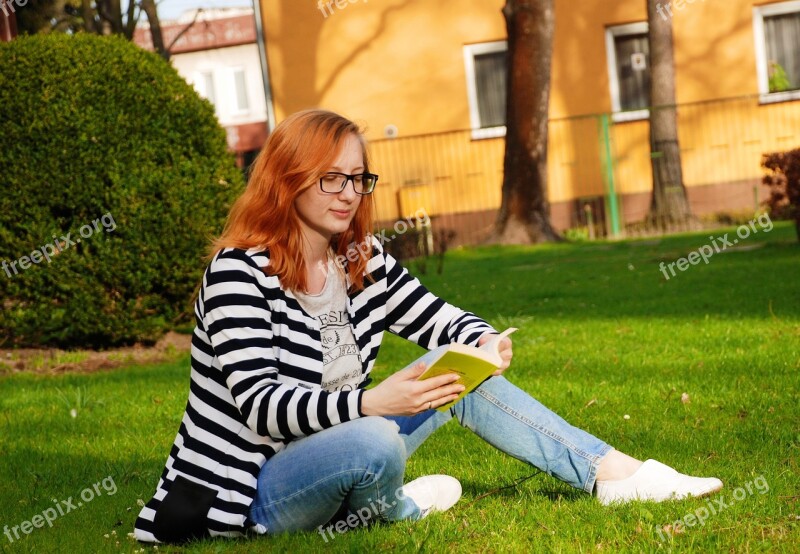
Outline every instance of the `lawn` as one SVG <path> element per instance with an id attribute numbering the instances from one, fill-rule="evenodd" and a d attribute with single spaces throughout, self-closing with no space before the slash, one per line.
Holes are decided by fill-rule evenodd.
<path id="1" fill-rule="evenodd" d="M 161 546 L 158 552 L 361 551 L 491 552 L 660 551 L 797 551 L 800 538 L 800 247 L 790 225 L 782 224 L 741 241 L 742 249 L 728 249 L 666 281 L 658 263 L 669 263 L 710 242 L 709 232 L 646 240 L 458 250 L 447 253 L 443 275 L 419 275 L 431 290 L 453 303 L 481 315 L 497 327 L 518 326 L 508 378 L 570 421 L 634 456 L 659 459 L 689 473 L 718 476 L 725 482 L 725 490 L 714 498 L 603 507 L 589 496 L 498 452 L 453 422 L 441 429 L 408 461 L 407 479 L 430 473 L 449 473 L 462 481 L 465 495 L 453 509 L 421 521 L 354 530 L 327 540 L 315 532 L 238 541 L 214 540 L 179 548 Z M 128 537 L 141 502 L 152 494 L 183 413 L 188 381 L 188 358 L 174 363 L 132 367 L 106 372 L 52 376 L 9 374 L 0 378 L 0 525 L 8 528 L 0 538 L 3 552 L 131 552 L 143 548 Z M 419 353 L 418 347 L 388 336 L 376 365 L 376 378 L 383 378 Z"/>

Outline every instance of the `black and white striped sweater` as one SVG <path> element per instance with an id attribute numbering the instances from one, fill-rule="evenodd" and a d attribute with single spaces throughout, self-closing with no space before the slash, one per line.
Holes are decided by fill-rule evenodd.
<path id="1" fill-rule="evenodd" d="M 282 288 L 277 277 L 266 275 L 263 269 L 269 262 L 267 251 L 226 249 L 217 254 L 206 270 L 195 309 L 197 323 L 192 340 L 190 391 L 185 413 L 153 498 L 143 507 L 135 524 L 135 537 L 142 541 L 178 542 L 190 538 L 208 536 L 238 536 L 247 532 L 264 533 L 268 531 L 248 518 L 261 466 L 289 441 L 362 416 L 360 400 L 386 330 L 430 349 L 452 342 L 475 345 L 482 334 L 495 331 L 479 317 L 452 306 L 429 292 L 385 251 L 373 236 L 373 256 L 366 267 L 376 282 L 365 281 L 366 289 L 348 295 L 347 309 L 362 359 L 362 386 L 355 391 L 328 392 L 320 388 L 323 366 L 320 330 L 317 320 L 305 313 L 291 292 Z"/>

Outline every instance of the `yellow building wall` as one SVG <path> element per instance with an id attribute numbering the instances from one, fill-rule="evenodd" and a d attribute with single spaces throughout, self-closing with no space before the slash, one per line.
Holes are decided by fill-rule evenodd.
<path id="1" fill-rule="evenodd" d="M 262 0 L 263 16 L 276 111 L 279 120 L 296 111 L 311 107 L 323 107 L 337 111 L 366 125 L 368 137 L 382 137 L 385 125 L 396 124 L 401 137 L 469 128 L 469 114 L 462 47 L 465 43 L 501 40 L 505 38 L 505 23 L 500 11 L 504 0 L 379 0 L 351 3 L 339 0 L 346 7 L 324 17 L 314 0 Z"/>
<path id="2" fill-rule="evenodd" d="M 327 18 L 312 0 L 261 0 L 277 120 L 304 108 L 321 107 L 340 112 L 364 125 L 372 145 L 373 166 L 381 176 L 378 191 L 379 219 L 407 216 L 414 202 L 430 206 L 429 213 L 488 210 L 499 206 L 504 139 L 471 140 L 470 127 L 463 45 L 506 39 L 502 0 L 383 0 L 332 3 L 332 13 L 325 8 Z M 599 118 L 585 115 L 611 111 L 605 40 L 606 27 L 646 20 L 645 0 L 557 0 L 549 132 L 549 198 L 552 203 L 604 194 Z M 760 153 L 800 144 L 800 101 L 760 106 L 756 97 L 741 101 L 680 106 L 679 123 L 686 186 L 760 178 Z M 698 0 L 673 11 L 677 98 L 679 104 L 757 94 L 752 7 L 765 3 L 752 0 Z M 651 175 L 647 121 L 612 124 L 611 134 L 617 192 L 624 194 L 650 191 Z M 397 125 L 399 139 L 382 140 L 384 126 Z M 776 121 L 796 131 L 772 137 Z"/>

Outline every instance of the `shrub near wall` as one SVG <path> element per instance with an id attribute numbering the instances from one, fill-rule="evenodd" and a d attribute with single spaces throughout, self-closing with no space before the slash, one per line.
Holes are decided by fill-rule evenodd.
<path id="1" fill-rule="evenodd" d="M 201 277 L 208 238 L 220 232 L 229 206 L 243 187 L 243 179 L 226 147 L 225 132 L 216 121 L 211 104 L 200 98 L 166 61 L 118 37 L 49 34 L 26 37 L 0 45 L 0 259 L 0 268 L 0 346 L 37 345 L 101 347 L 156 340 L 169 326 L 192 320 L 190 299 Z M 61 249 L 46 260 L 41 253 Z"/>
<path id="2" fill-rule="evenodd" d="M 800 148 L 791 151 L 763 154 L 762 165 L 767 172 L 762 182 L 770 188 L 770 196 L 766 202 L 774 218 L 784 217 L 794 221 L 798 239 L 800 241 Z"/>

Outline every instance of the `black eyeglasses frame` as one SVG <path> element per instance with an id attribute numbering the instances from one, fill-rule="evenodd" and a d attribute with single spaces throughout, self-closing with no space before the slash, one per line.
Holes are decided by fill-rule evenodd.
<path id="1" fill-rule="evenodd" d="M 362 196 L 371 194 L 374 190 L 379 178 L 380 177 L 376 174 L 366 172 L 349 175 L 341 172 L 327 172 L 319 178 L 320 189 L 323 193 L 330 194 L 340 194 L 351 180 L 353 183 L 353 188 L 356 193 Z M 338 191 L 331 191 L 325 190 L 323 183 L 324 178 L 331 175 L 335 175 L 344 178 Z M 356 177 L 369 178 L 373 179 L 372 185 L 368 191 L 363 192 L 359 192 L 356 187 L 355 180 Z"/>

